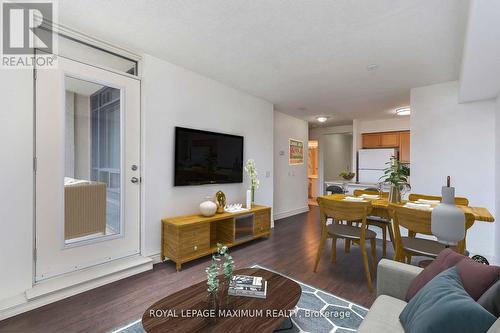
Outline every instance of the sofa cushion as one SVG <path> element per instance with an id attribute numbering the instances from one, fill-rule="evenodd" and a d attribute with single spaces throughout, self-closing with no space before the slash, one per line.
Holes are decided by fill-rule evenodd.
<path id="1" fill-rule="evenodd" d="M 477 302 L 497 318 L 500 317 L 500 279 L 492 286 L 479 298 Z"/>
<path id="2" fill-rule="evenodd" d="M 405 307 L 407 303 L 391 296 L 381 295 L 375 301 L 358 329 L 357 333 L 371 333 L 375 332 L 394 333 L 404 333 L 404 330 L 399 320 L 399 316 L 401 312 Z"/>
<path id="3" fill-rule="evenodd" d="M 485 333 L 495 322 L 496 318 L 481 306 L 473 300 L 463 287 L 457 267 L 453 267 L 436 276 L 416 294 L 403 310 L 399 317 L 402 325 L 406 333 L 454 333 L 458 332 L 479 333 Z"/>
<path id="4" fill-rule="evenodd" d="M 422 288 L 437 275 L 451 267 L 455 266 L 459 262 L 466 257 L 448 248 L 440 252 L 436 259 L 421 272 L 412 282 L 406 294 L 406 298 L 405 299 L 408 303 L 417 293 Z"/>
<path id="5" fill-rule="evenodd" d="M 481 264 L 469 258 L 465 258 L 459 262 L 456 266 L 463 284 L 464 288 L 474 300 L 478 300 L 484 292 L 490 288 L 500 277 L 500 267 Z"/>

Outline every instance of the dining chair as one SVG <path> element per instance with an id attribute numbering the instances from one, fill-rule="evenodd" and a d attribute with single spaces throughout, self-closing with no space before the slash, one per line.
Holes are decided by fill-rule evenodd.
<path id="1" fill-rule="evenodd" d="M 331 257 L 331 262 L 335 264 L 337 251 L 336 247 L 338 238 L 355 243 L 360 245 L 363 263 L 369 291 L 373 291 L 371 275 L 366 247 L 366 240 L 370 240 L 371 246 L 371 262 L 373 274 L 375 274 L 376 256 L 376 233 L 367 228 L 367 217 L 372 208 L 371 203 L 367 201 L 357 202 L 351 202 L 344 200 L 336 200 L 320 197 L 317 199 L 320 209 L 321 238 L 318 248 L 314 269 L 316 273 L 324 245 L 328 238 L 332 238 Z M 357 226 L 346 224 L 341 224 L 342 221 L 351 222 L 360 222 L 362 226 Z M 332 218 L 332 224 L 327 225 L 327 218 Z"/>
<path id="2" fill-rule="evenodd" d="M 431 200 L 436 200 L 441 201 L 443 197 L 439 196 L 422 194 L 415 193 L 411 193 L 408 198 L 409 201 L 418 201 L 418 199 Z M 463 197 L 455 197 L 455 203 L 456 205 L 467 206 L 469 205 L 469 201 L 467 198 Z M 413 232 L 409 232 L 409 237 L 415 237 L 415 235 Z M 464 245 L 466 249 L 466 239 Z M 410 259 L 411 261 L 411 256 Z"/>
<path id="3" fill-rule="evenodd" d="M 326 192 L 328 193 L 328 192 L 332 194 L 343 194 L 345 193 L 344 189 L 340 186 L 336 185 L 331 185 L 326 188 Z"/>
<path id="4" fill-rule="evenodd" d="M 431 200 L 437 200 L 441 201 L 443 197 L 439 196 L 420 194 L 411 193 L 408 198 L 409 201 L 417 201 L 418 199 Z M 469 201 L 467 198 L 463 197 L 455 197 L 455 203 L 456 205 L 467 206 L 469 205 Z"/>
<path id="5" fill-rule="evenodd" d="M 390 216 L 384 212 L 384 216 L 368 216 L 367 220 L 367 224 L 378 227 L 382 230 L 382 247 L 383 257 L 386 257 L 387 247 L 387 233 L 395 251 L 394 242 L 394 236 L 392 222 Z M 364 189 L 366 190 L 354 190 L 354 196 L 360 196 L 364 194 L 379 195 L 383 198 L 388 198 L 389 194 L 388 192 L 383 192 L 381 193 L 376 190 L 375 191 Z"/>
<path id="6" fill-rule="evenodd" d="M 391 203 L 390 208 L 392 212 L 394 224 L 394 231 L 396 247 L 396 251 L 395 260 L 403 262 L 406 261 L 410 265 L 412 256 L 423 256 L 435 259 L 437 256 L 446 246 L 434 240 L 414 237 L 402 237 L 400 227 L 402 227 L 416 234 L 432 235 L 431 224 L 431 210 L 426 210 L 414 209 Z M 474 215 L 467 213 L 465 215 L 465 225 L 466 235 L 468 229 L 474 224 Z M 463 254 L 465 251 L 465 238 L 453 248 L 456 252 Z"/>

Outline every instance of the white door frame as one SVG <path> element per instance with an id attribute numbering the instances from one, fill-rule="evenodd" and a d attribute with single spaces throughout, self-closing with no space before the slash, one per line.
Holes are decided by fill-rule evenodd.
<path id="1" fill-rule="evenodd" d="M 124 237 L 126 230 L 124 223 L 125 213 L 126 206 L 124 202 L 125 198 L 125 185 L 130 178 L 127 157 L 124 153 L 126 146 L 125 126 L 123 126 L 126 117 L 126 113 L 122 111 L 127 107 L 122 102 L 121 109 L 120 125 L 121 139 L 121 162 L 120 160 L 122 177 L 120 181 L 122 192 L 120 199 L 121 203 L 121 214 L 120 222 L 121 226 L 119 234 L 100 237 L 99 239 L 87 241 L 83 241 L 70 245 L 64 243 L 64 232 L 59 232 L 61 236 L 59 245 L 61 250 L 66 250 L 72 248 L 77 248 L 89 245 L 93 245 L 99 242 L 108 241 Z M 141 79 L 126 73 L 121 73 L 111 70 L 104 69 L 100 67 L 79 62 L 77 66 L 90 68 L 92 67 L 96 70 L 107 70 L 109 73 L 121 75 L 125 78 L 133 79 L 138 81 L 139 94 L 138 99 L 138 119 L 139 123 L 135 125 L 138 131 L 138 147 L 137 158 L 134 163 L 139 165 L 139 170 L 133 175 L 140 178 L 143 160 L 143 147 L 142 114 L 141 110 L 143 102 L 140 94 L 141 84 Z M 140 183 L 134 186 L 138 186 L 138 193 L 137 197 L 138 203 L 137 220 L 137 248 L 131 255 L 142 253 L 144 224 L 142 204 L 143 206 L 143 192 Z M 58 80 L 64 80 L 64 75 L 93 82 L 120 89 L 121 101 L 125 100 L 125 91 L 124 87 L 102 80 L 76 73 L 72 73 L 68 72 L 59 74 L 63 77 Z M 38 209 L 35 207 L 35 241 L 34 248 L 38 251 L 39 242 L 38 235 Z M 37 262 L 40 258 L 39 254 L 34 256 L 34 282 L 45 279 L 38 276 Z M 87 263 L 84 268 L 103 262 L 101 259 L 100 262 L 92 263 Z M 63 63 L 71 60 L 60 57 Z M 64 86 L 62 86 L 59 93 L 64 94 Z M 64 224 L 60 222 L 60 228 L 64 229 Z M 35 104 L 35 116 L 37 116 L 36 103 Z M 37 183 L 38 173 L 34 178 Z M 110 258 L 110 260 L 123 258 L 123 256 L 119 258 Z M 35 122 L 35 126 L 38 127 L 38 122 Z M 36 94 L 36 83 L 35 81 L 35 96 Z M 70 273 L 64 271 L 60 274 Z M 37 138 L 36 130 L 35 132 L 35 138 Z M 64 215 L 62 211 L 58 213 Z"/>

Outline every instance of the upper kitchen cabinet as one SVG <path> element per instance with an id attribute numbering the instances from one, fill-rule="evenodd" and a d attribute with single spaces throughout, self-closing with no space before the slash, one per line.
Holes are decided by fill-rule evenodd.
<path id="1" fill-rule="evenodd" d="M 362 144 L 363 148 L 380 148 L 381 146 L 381 138 L 380 133 L 365 133 L 367 134 L 362 134 Z"/>
<path id="2" fill-rule="evenodd" d="M 362 133 L 362 149 L 377 148 L 399 148 L 400 161 L 407 163 L 411 162 L 410 161 L 410 131 L 396 131 L 392 132 Z"/>
<path id="3" fill-rule="evenodd" d="M 400 140 L 399 153 L 400 161 L 405 163 L 409 163 L 410 161 L 410 131 L 403 131 L 405 132 L 400 132 Z"/>

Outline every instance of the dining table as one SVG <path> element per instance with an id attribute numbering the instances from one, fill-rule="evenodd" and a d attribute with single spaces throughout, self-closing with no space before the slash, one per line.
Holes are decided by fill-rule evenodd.
<path id="1" fill-rule="evenodd" d="M 388 198 L 379 196 L 378 198 L 365 197 L 364 200 L 371 202 L 372 208 L 370 215 L 374 216 L 378 216 L 384 218 L 390 218 L 391 215 L 390 210 L 390 205 L 399 205 L 403 206 L 410 201 L 404 200 L 398 203 L 390 203 Z M 472 214 L 474 217 L 474 222 L 483 222 L 492 223 L 496 220 L 486 207 L 479 207 L 458 205 L 456 206 L 463 210 L 465 214 Z M 321 198 L 329 200 L 343 200 L 348 197 L 353 195 L 339 194 L 332 194 L 323 196 Z"/>

